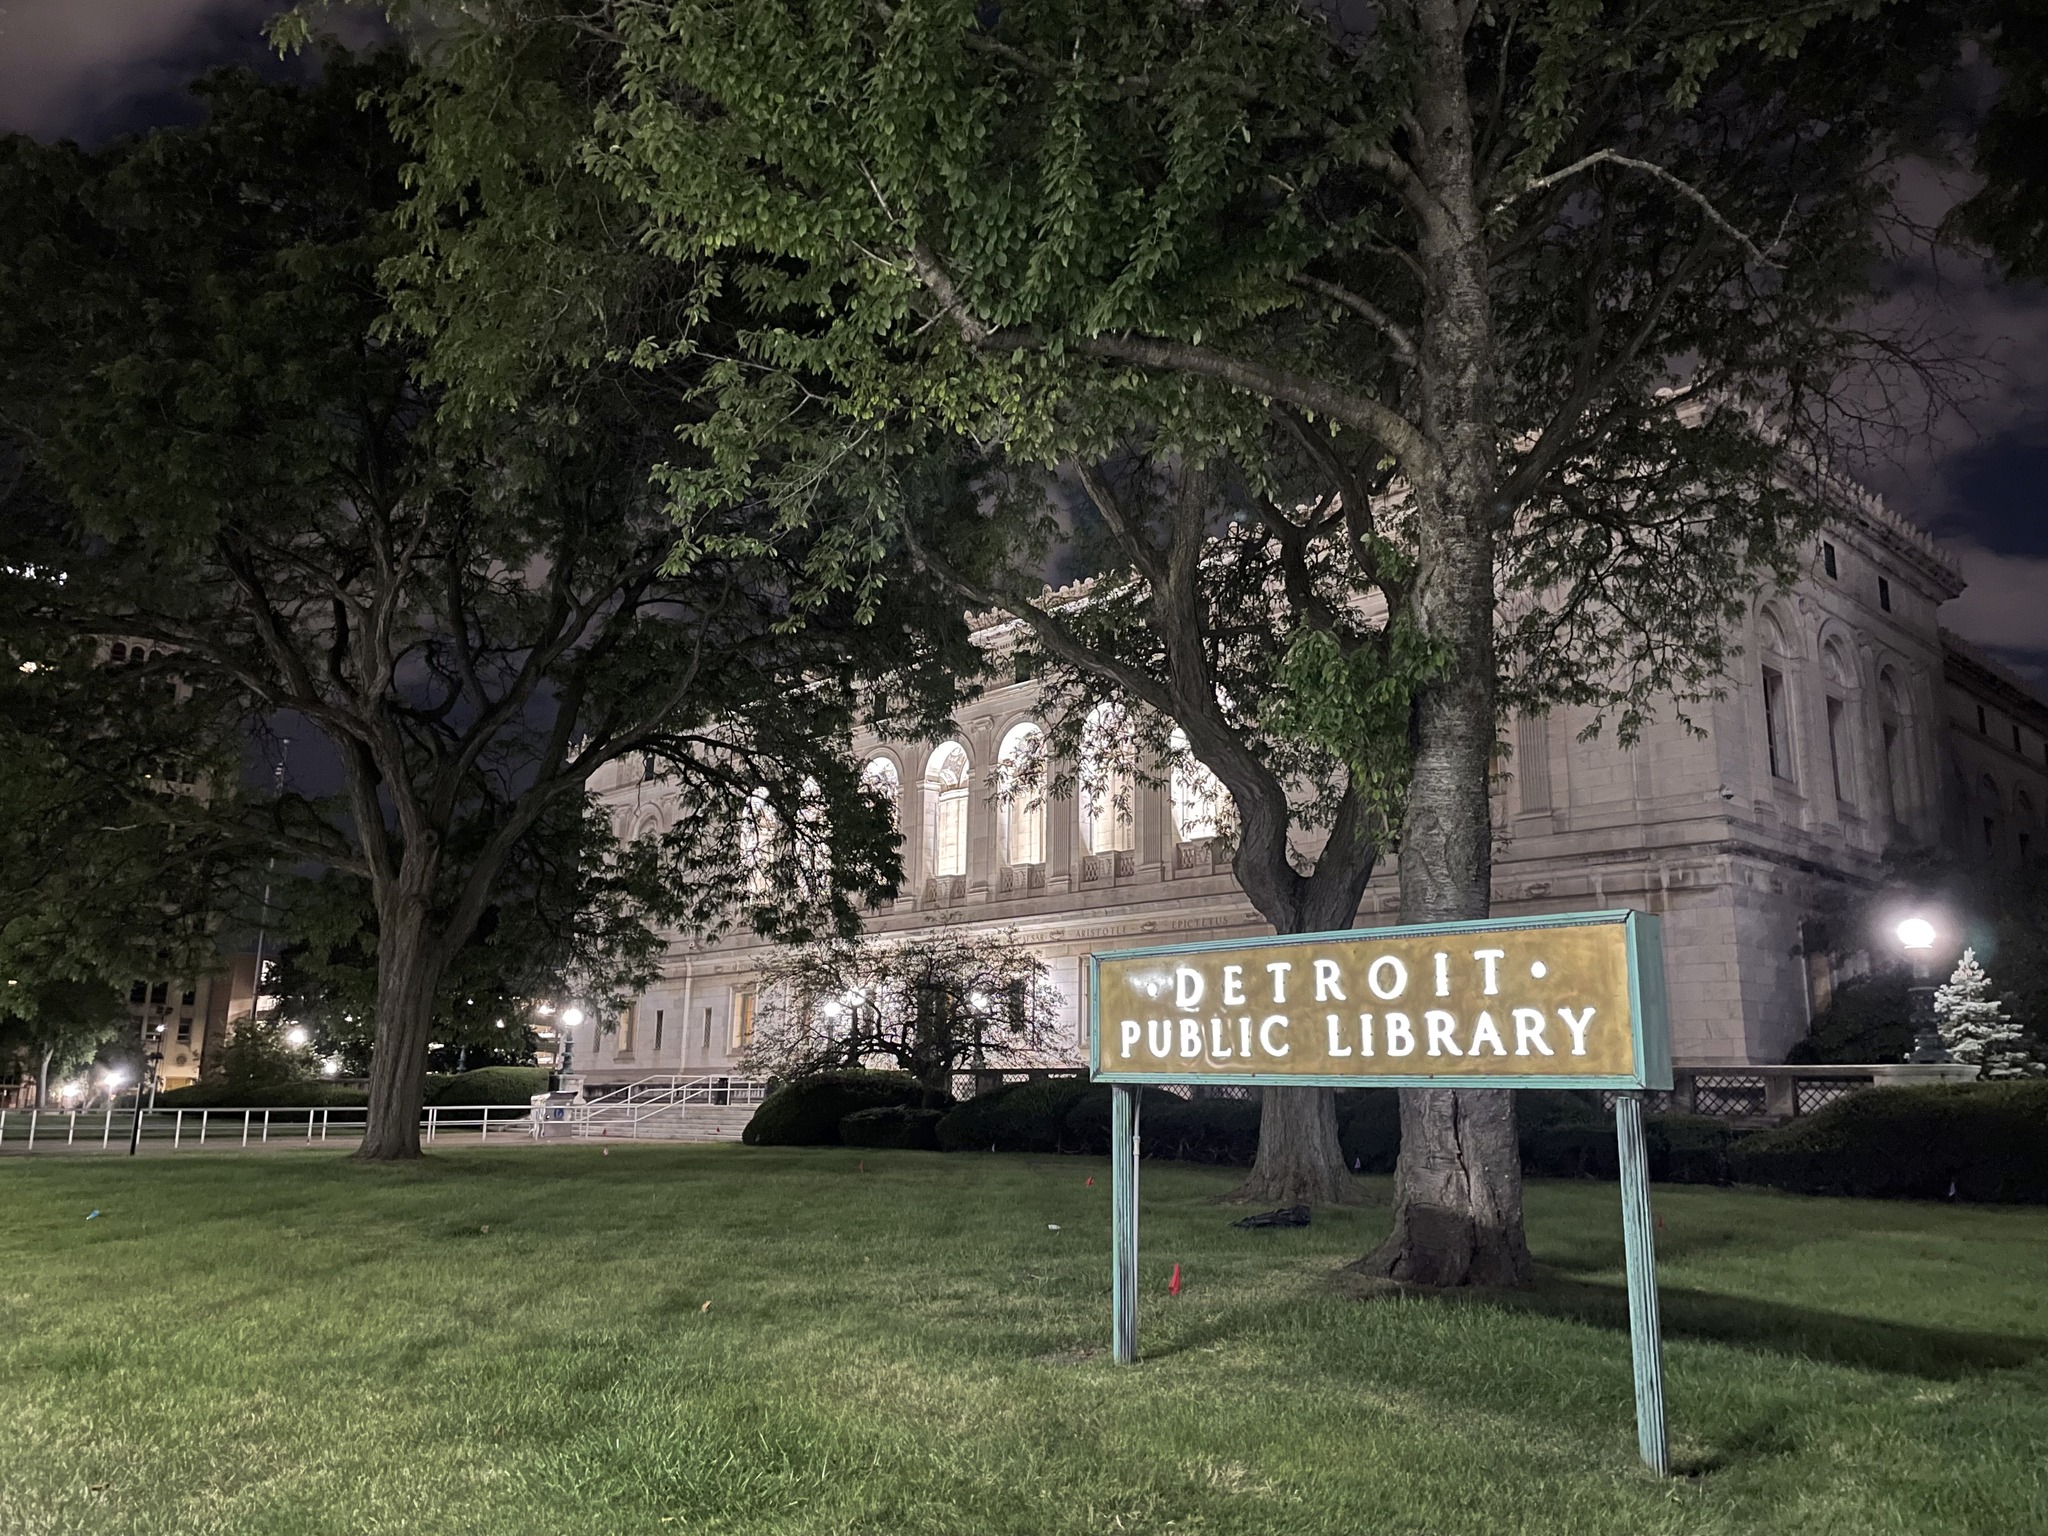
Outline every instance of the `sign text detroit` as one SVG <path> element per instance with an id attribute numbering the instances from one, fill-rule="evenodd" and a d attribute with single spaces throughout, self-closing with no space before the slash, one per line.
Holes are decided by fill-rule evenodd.
<path id="1" fill-rule="evenodd" d="M 1598 912 L 1533 919 L 1411 926 L 1105 953 L 1091 959 L 1092 1075 L 1102 1081 L 1368 1085 L 1484 1080 L 1488 1086 L 1669 1088 L 1670 1069 L 1657 918 L 1634 912 Z"/>

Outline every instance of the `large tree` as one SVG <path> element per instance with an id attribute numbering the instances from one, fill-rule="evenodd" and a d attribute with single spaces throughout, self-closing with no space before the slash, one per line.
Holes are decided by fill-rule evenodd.
<path id="1" fill-rule="evenodd" d="M 1395 824 L 1404 921 L 1483 917 L 1490 899 L 1489 785 L 1505 705 L 1595 704 L 1626 741 L 1662 697 L 1710 690 L 1728 653 L 1725 629 L 1759 583 L 1790 577 L 1813 519 L 1846 378 L 1893 348 L 1860 328 L 1893 134 L 1948 49 L 1937 7 L 1624 2 L 1597 8 L 1402 0 L 1354 9 L 1251 0 L 1223 4 L 820 0 L 796 7 L 759 0 L 618 1 L 597 7 L 593 35 L 610 40 L 617 97 L 589 134 L 588 162 L 656 222 L 651 241 L 683 260 L 730 259 L 763 317 L 727 383 L 726 484 L 702 477 L 677 485 L 679 511 L 699 516 L 774 465 L 816 458 L 820 434 L 773 436 L 774 401 L 830 395 L 846 426 L 829 450 L 842 459 L 923 427 L 960 433 L 1014 464 L 1106 461 L 1123 442 L 1272 483 L 1253 439 L 1271 421 L 1336 459 L 1320 488 L 1398 533 L 1405 571 L 1391 600 L 1414 642 L 1406 781 Z M 1366 1267 L 1425 1283 L 1514 1282 L 1527 1275 L 1511 1097 L 1495 1091 L 1406 1093 L 1394 1232 Z M 1193 715 L 1184 724 L 1197 755 L 1229 783 L 1235 755 Z M 1337 667 L 1320 716 L 1368 722 Z M 547 8 L 501 5 L 482 10 L 486 26 Z"/>
<path id="2" fill-rule="evenodd" d="M 658 764 L 677 791 L 667 916 L 703 926 L 737 911 L 765 932 L 846 931 L 897 872 L 886 806 L 861 789 L 846 745 L 855 711 L 943 713 L 959 617 L 909 601 L 881 611 L 810 590 L 803 539 L 773 538 L 775 509 L 739 501 L 679 534 L 649 479 L 689 416 L 690 379 L 609 362 L 603 340 L 573 359 L 558 353 L 488 410 L 453 409 L 419 376 L 420 348 L 391 315 L 377 272 L 397 251 L 402 159 L 384 105 L 404 79 L 396 59 L 354 61 L 331 53 L 314 88 L 274 87 L 232 72 L 205 81 L 206 123 L 93 153 L 8 141 L 4 169 L 13 206 L 32 209 L 8 234 L 0 308 L 32 313 L 1 409 L 19 449 L 63 494 L 49 514 L 8 527 L 3 598 L 53 633 L 135 636 L 170 656 L 193 709 L 306 723 L 331 749 L 337 793 L 299 788 L 222 805 L 240 833 L 363 882 L 376 923 L 376 1042 L 364 1158 L 416 1157 L 424 1059 L 438 992 L 537 830 L 605 764 L 623 758 Z M 689 304 L 688 282 L 667 272 L 628 295 L 635 325 Z"/>

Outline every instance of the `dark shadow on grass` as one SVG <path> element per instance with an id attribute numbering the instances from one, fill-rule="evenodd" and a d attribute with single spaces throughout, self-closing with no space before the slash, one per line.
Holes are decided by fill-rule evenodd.
<path id="1" fill-rule="evenodd" d="M 1980 1333 L 1861 1317 L 1745 1297 L 1666 1286 L 1658 1289 L 1664 1337 L 1702 1340 L 1840 1365 L 1936 1380 L 1952 1380 L 1980 1372 L 2023 1366 L 2048 1355 L 2048 1338 Z M 1550 1316 L 1624 1333 L 1629 1327 L 1626 1291 L 1618 1284 L 1594 1284 L 1545 1267 L 1534 1290 L 1523 1292 L 1475 1292 L 1441 1297 L 1448 1304 L 1480 1304 Z"/>

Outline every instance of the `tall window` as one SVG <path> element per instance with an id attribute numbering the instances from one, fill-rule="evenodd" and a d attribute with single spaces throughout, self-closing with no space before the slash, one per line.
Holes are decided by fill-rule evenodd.
<path id="1" fill-rule="evenodd" d="M 1978 794 L 1982 809 L 1981 824 L 1985 850 L 1989 853 L 1996 849 L 1999 820 L 2002 809 L 2002 796 L 1995 780 L 1990 775 L 1984 775 L 1979 781 Z"/>
<path id="2" fill-rule="evenodd" d="M 1168 746 L 1171 764 L 1169 785 L 1176 841 L 1191 842 L 1215 838 L 1219 833 L 1228 803 L 1227 793 L 1221 783 L 1208 768 L 1193 756 L 1188 739 L 1182 729 L 1176 728 L 1170 735 Z"/>
<path id="3" fill-rule="evenodd" d="M 755 1032 L 758 993 L 754 987 L 735 989 L 733 1000 L 732 1029 L 732 1047 L 735 1052 L 743 1052 L 750 1044 Z"/>
<path id="4" fill-rule="evenodd" d="M 1892 600 L 1891 587 L 1887 578 L 1880 576 L 1878 580 L 1878 594 L 1881 609 L 1886 612 L 1892 612 Z"/>
<path id="5" fill-rule="evenodd" d="M 1826 699 L 1827 729 L 1831 774 L 1834 792 L 1838 800 L 1845 801 L 1850 799 L 1845 763 L 1847 744 L 1844 739 L 1845 725 L 1845 706 L 1843 700 L 1831 696 Z"/>
<path id="6" fill-rule="evenodd" d="M 1521 809 L 1525 812 L 1549 811 L 1552 804 L 1548 713 L 1525 713 L 1518 720 L 1513 766 L 1521 797 Z"/>
<path id="7" fill-rule="evenodd" d="M 1135 845 L 1132 811 L 1132 742 L 1127 713 L 1120 705 L 1105 701 L 1091 711 L 1083 725 L 1079 766 L 1080 806 L 1084 847 L 1090 853 L 1131 850 Z"/>
<path id="8" fill-rule="evenodd" d="M 1886 800 L 1893 821 L 1903 824 L 1907 818 L 1909 795 L 1909 777 L 1907 771 L 1904 695 L 1895 673 L 1887 667 L 1879 674 L 1878 691 Z"/>
<path id="9" fill-rule="evenodd" d="M 621 1011 L 618 1024 L 618 1037 L 616 1055 L 630 1055 L 634 1053 L 637 1041 L 637 1007 L 629 1005 Z"/>
<path id="10" fill-rule="evenodd" d="M 1046 859 L 1045 747 L 1044 733 L 1034 724 L 1026 723 L 1014 727 L 1002 740 L 998 761 L 1000 818 L 1005 860 L 1012 867 L 1042 864 Z"/>
<path id="11" fill-rule="evenodd" d="M 740 849 L 748 894 L 757 897 L 766 893 L 776 828 L 774 812 L 766 787 L 759 787 L 751 794 L 742 814 L 739 831 Z"/>
<path id="12" fill-rule="evenodd" d="M 970 761 L 964 747 L 950 741 L 936 750 L 929 761 L 926 776 L 926 789 L 929 807 L 930 856 L 932 873 L 940 878 L 965 875 L 967 858 Z"/>
<path id="13" fill-rule="evenodd" d="M 1762 669 L 1767 752 L 1770 772 L 1774 776 L 1788 780 L 1792 778 L 1789 728 L 1783 674 L 1768 666 Z"/>
<path id="14" fill-rule="evenodd" d="M 900 775 L 894 760 L 885 755 L 878 755 L 867 762 L 862 771 L 861 784 L 864 789 L 887 801 L 892 822 L 900 822 Z"/>

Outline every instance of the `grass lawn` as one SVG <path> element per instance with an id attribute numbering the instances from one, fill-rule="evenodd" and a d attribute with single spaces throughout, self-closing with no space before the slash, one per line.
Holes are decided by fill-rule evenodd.
<path id="1" fill-rule="evenodd" d="M 1384 1205 L 1324 1215 L 1307 1231 L 1234 1232 L 1215 1201 L 1230 1172 L 1146 1165 L 1140 1366 L 1107 1364 L 1109 1188 L 1097 1161 L 675 1146 L 446 1152 L 412 1169 L 362 1169 L 331 1154 L 0 1163 L 0 1533 L 246 1533 L 961 1533 L 1242 1532 L 1406 1536 L 1522 1533 L 2048 1533 L 2048 1211 L 1828 1201 L 1688 1188 L 1658 1189 L 1674 1453 L 1687 1475 L 1659 1484 L 1636 1466 L 1616 1190 L 1540 1183 L 1529 1190 L 1529 1232 L 1545 1281 L 1531 1297 L 1453 1301 L 1349 1294 L 1335 1271 L 1383 1230 Z M 1172 1262 L 1184 1265 L 1185 1295 L 1165 1295 Z"/>

